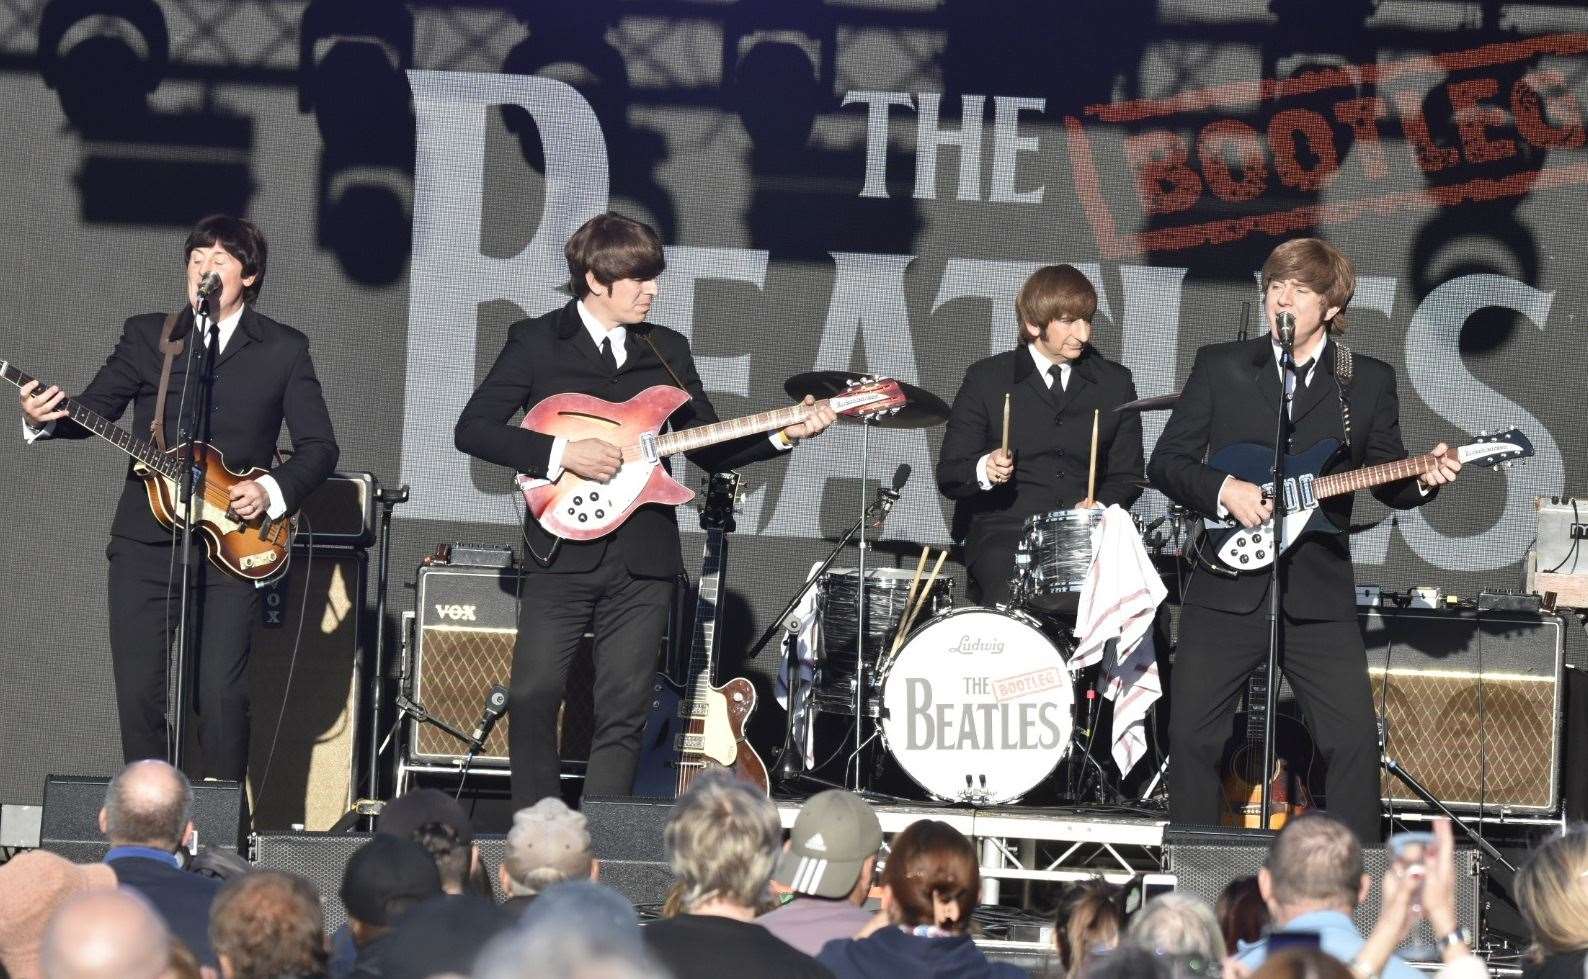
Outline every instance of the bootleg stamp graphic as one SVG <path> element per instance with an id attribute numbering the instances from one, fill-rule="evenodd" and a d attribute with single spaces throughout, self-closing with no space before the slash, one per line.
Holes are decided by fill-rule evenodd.
<path id="1" fill-rule="evenodd" d="M 993 679 L 993 691 L 995 702 L 1002 703 L 1060 687 L 1066 681 L 1063 672 L 1056 668 L 1047 668 L 1000 679 Z"/>

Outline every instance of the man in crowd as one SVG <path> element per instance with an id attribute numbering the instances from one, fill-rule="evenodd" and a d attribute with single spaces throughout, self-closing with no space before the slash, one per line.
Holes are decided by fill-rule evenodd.
<path id="1" fill-rule="evenodd" d="M 210 939 L 219 959 L 222 979 L 277 979 L 284 976 L 309 977 L 324 975 L 326 963 L 325 940 L 320 894 L 311 882 L 300 876 L 286 871 L 257 870 L 228 881 L 217 897 L 212 912 Z"/>
<path id="2" fill-rule="evenodd" d="M 454 895 L 465 893 L 471 882 L 484 886 L 481 856 L 475 840 L 472 821 L 458 800 L 436 788 L 421 788 L 405 793 L 387 804 L 376 821 L 376 832 L 414 841 L 431 854 L 440 875 L 443 892 Z"/>
<path id="3" fill-rule="evenodd" d="M 515 813 L 513 825 L 507 835 L 504 857 L 498 871 L 501 890 L 507 897 L 504 906 L 516 915 L 522 914 L 542 891 L 554 884 L 571 879 L 597 879 L 600 865 L 591 852 L 591 842 L 584 814 L 571 810 L 558 797 L 549 797 Z"/>
<path id="4" fill-rule="evenodd" d="M 176 356 L 166 377 L 165 329 L 184 344 L 212 348 L 208 440 L 234 471 L 270 467 L 284 421 L 292 437 L 292 457 L 258 478 L 237 483 L 229 489 L 229 511 L 245 521 L 278 520 L 290 514 L 333 472 L 339 453 L 305 334 L 258 313 L 254 306 L 266 275 L 267 247 L 263 233 L 248 221 L 219 214 L 199 221 L 183 246 L 186 306 L 170 325 L 160 312 L 128 318 L 113 353 L 75 401 L 111 421 L 133 406 L 132 434 L 174 447 L 178 444 L 183 403 L 198 397 L 197 384 L 188 384 L 187 356 Z M 124 759 L 170 758 L 166 713 L 168 649 L 180 613 L 173 572 L 175 533 L 155 518 L 144 482 L 129 468 L 112 525 L 108 551 L 110 644 Z M 193 568 L 197 628 L 195 632 L 197 735 L 204 776 L 241 781 L 247 765 L 250 722 L 247 663 L 260 600 L 256 585 L 205 562 L 199 547 Z M 90 430 L 69 419 L 62 389 L 29 383 L 20 392 L 27 439 L 92 437 Z M 213 297 L 200 313 L 200 288 L 207 280 L 218 283 Z"/>
<path id="5" fill-rule="evenodd" d="M 880 824 L 869 804 L 849 791 L 834 789 L 813 796 L 802 806 L 773 877 L 791 891 L 791 900 L 756 921 L 769 931 L 798 950 L 814 957 L 828 940 L 853 937 L 870 923 L 873 914 L 863 909 L 870 892 L 882 839 Z"/>
<path id="6" fill-rule="evenodd" d="M 191 821 L 192 789 L 185 775 L 164 761 L 150 759 L 129 764 L 111 779 L 99 817 L 99 828 L 112 845 L 104 860 L 115 871 L 119 884 L 139 891 L 161 915 L 170 931 L 187 946 L 202 965 L 219 966 L 208 938 L 211 909 L 222 882 L 184 869 L 179 851 L 195 832 Z"/>
<path id="7" fill-rule="evenodd" d="M 782 832 L 776 808 L 756 789 L 726 773 L 706 772 L 679 798 L 664 829 L 664 843 L 676 881 L 675 899 L 681 913 L 646 925 L 642 934 L 651 952 L 677 976 L 773 979 L 829 976 L 828 970 L 807 954 L 800 952 L 754 922 L 780 849 Z"/>
<path id="8" fill-rule="evenodd" d="M 353 953 L 339 942 L 333 944 L 332 976 L 380 977 L 394 923 L 418 904 L 442 894 L 442 881 L 434 861 L 423 847 L 409 839 L 379 833 L 352 853 L 346 866 L 339 894 L 348 915 L 347 931 Z"/>
<path id="9" fill-rule="evenodd" d="M 76 895 L 59 907 L 45 932 L 40 953 L 41 975 L 50 979 L 158 979 L 165 974 L 169 962 L 171 937 L 158 913 L 142 896 L 127 889 L 117 889 Z"/>
<path id="10" fill-rule="evenodd" d="M 1017 544 L 1027 517 L 1059 509 L 1117 504 L 1128 509 L 1142 493 L 1143 448 L 1139 413 L 1114 410 L 1137 397 L 1129 370 L 1103 357 L 1090 344 L 1098 297 L 1089 280 L 1070 264 L 1039 268 L 1024 284 L 1015 303 L 1020 325 L 1017 348 L 973 363 L 967 370 L 948 419 L 937 468 L 939 491 L 955 501 L 953 536 L 963 541 L 973 600 L 985 605 L 1009 603 Z M 1099 427 L 1094 499 L 1087 498 L 1094 417 Z M 1009 449 L 1003 448 L 1005 405 L 1009 416 Z"/>
<path id="11" fill-rule="evenodd" d="M 556 724 L 572 659 L 587 630 L 595 630 L 594 730 L 584 789 L 586 796 L 629 795 L 637 765 L 657 652 L 671 608 L 675 579 L 683 569 L 674 507 L 650 504 L 636 508 L 619 527 L 599 539 L 580 541 L 552 538 L 531 515 L 526 515 L 527 569 L 535 580 L 523 589 L 511 680 L 510 759 L 515 810 L 561 792 Z M 675 431 L 718 421 L 683 334 L 647 321 L 665 263 L 662 241 L 651 227 L 609 212 L 589 219 L 564 248 L 574 298 L 562 308 L 511 326 L 505 347 L 457 421 L 454 443 L 460 451 L 535 479 L 557 482 L 565 472 L 606 487 L 624 465 L 620 448 L 598 437 L 568 439 L 514 425 L 514 415 L 556 394 L 581 393 L 619 404 L 656 385 L 683 387 L 690 399 L 667 420 Z M 749 436 L 688 452 L 689 460 L 711 472 L 770 458 L 828 427 L 836 417 L 828 406 L 813 404 L 805 420 L 767 436 Z"/>
<path id="12" fill-rule="evenodd" d="M 1343 822 L 1318 812 L 1291 819 L 1276 837 L 1259 874 L 1259 886 L 1273 923 L 1269 936 L 1277 932 L 1297 932 L 1317 935 L 1318 948 L 1344 963 L 1350 963 L 1366 942 L 1352 921 L 1351 915 L 1370 890 L 1372 880 L 1364 873 L 1362 849 L 1355 834 Z M 1269 938 L 1254 945 L 1242 947 L 1235 958 L 1254 971 L 1269 955 Z M 1417 979 L 1419 972 L 1398 958 L 1391 956 L 1380 974 L 1386 979 Z"/>

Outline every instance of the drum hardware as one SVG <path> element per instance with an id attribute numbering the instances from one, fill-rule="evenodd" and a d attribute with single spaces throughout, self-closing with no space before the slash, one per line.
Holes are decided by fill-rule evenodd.
<path id="1" fill-rule="evenodd" d="M 1143 398 L 1122 404 L 1115 409 L 1116 412 L 1161 410 L 1175 408 L 1182 393 L 1177 391 L 1170 394 Z"/>

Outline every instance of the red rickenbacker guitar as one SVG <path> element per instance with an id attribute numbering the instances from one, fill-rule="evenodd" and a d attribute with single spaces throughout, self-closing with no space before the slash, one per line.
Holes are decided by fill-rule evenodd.
<path id="1" fill-rule="evenodd" d="M 665 433 L 660 431 L 672 413 L 691 399 L 687 390 L 658 384 L 619 405 L 579 392 L 554 395 L 535 405 L 520 423 L 523 428 L 572 441 L 597 437 L 621 449 L 623 462 L 615 478 L 603 485 L 565 470 L 554 483 L 520 474 L 517 479 L 531 514 L 550 535 L 579 542 L 597 539 L 617 529 L 637 507 L 650 503 L 677 505 L 693 499 L 693 492 L 671 477 L 661 463 L 666 457 L 754 434 L 767 433 L 803 421 L 812 406 L 793 405 L 731 420 Z M 856 417 L 895 411 L 907 402 L 896 380 L 881 378 L 851 388 L 825 401 L 840 416 Z"/>
<path id="2" fill-rule="evenodd" d="M 203 488 L 202 505 L 193 522 L 208 544 L 206 551 L 214 566 L 239 578 L 257 582 L 267 581 L 286 570 L 292 530 L 290 519 L 245 521 L 230 512 L 230 486 L 267 474 L 267 470 L 256 468 L 240 474 L 227 468 L 222 453 L 209 445 L 195 445 L 193 465 Z M 182 522 L 183 507 L 179 500 L 180 446 L 163 452 L 154 444 L 132 434 L 70 397 L 59 403 L 70 419 L 128 454 L 134 461 L 134 472 L 144 481 L 153 515 L 166 527 L 175 528 Z M 1 360 L 0 376 L 21 388 L 36 379 Z"/>

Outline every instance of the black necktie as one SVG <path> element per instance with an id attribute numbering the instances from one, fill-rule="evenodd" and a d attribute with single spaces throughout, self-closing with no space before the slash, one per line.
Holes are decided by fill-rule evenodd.
<path id="1" fill-rule="evenodd" d="M 1051 379 L 1050 389 L 1058 391 L 1062 391 L 1065 389 L 1062 381 L 1062 370 L 1060 365 L 1055 364 L 1051 364 L 1048 369 L 1048 373 Z"/>
<path id="2" fill-rule="evenodd" d="M 604 364 L 610 374 L 614 374 L 618 371 L 618 366 L 614 355 L 610 336 L 603 337 L 601 348 L 601 357 Z"/>
<path id="3" fill-rule="evenodd" d="M 1305 389 L 1309 384 L 1310 373 L 1314 364 L 1314 359 L 1311 359 L 1296 366 L 1295 373 L 1297 389 Z"/>

